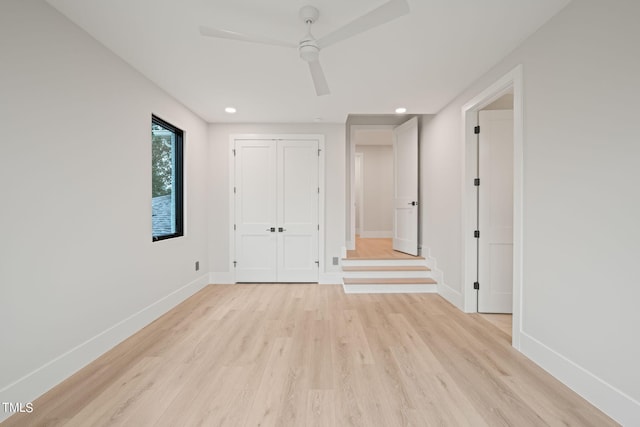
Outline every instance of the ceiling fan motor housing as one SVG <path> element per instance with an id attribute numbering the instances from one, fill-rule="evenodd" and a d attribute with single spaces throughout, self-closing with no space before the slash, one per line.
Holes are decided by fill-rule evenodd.
<path id="1" fill-rule="evenodd" d="M 299 52 L 300 58 L 306 62 L 310 62 L 317 61 L 319 57 L 319 52 L 320 50 L 315 40 L 313 39 L 305 39 L 300 42 L 299 47 Z"/>

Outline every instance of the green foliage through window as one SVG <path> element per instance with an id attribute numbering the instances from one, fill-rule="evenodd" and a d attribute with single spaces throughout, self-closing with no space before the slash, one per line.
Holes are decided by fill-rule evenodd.
<path id="1" fill-rule="evenodd" d="M 160 126 L 153 124 L 152 129 L 152 196 L 156 197 L 170 194 L 173 180 L 173 171 L 174 145 L 172 141 L 174 135 Z"/>

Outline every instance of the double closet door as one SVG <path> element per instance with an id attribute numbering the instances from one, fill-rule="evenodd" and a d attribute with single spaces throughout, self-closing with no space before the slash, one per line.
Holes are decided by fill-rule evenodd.
<path id="1" fill-rule="evenodd" d="M 234 201 L 235 221 L 234 229 L 235 251 L 234 261 L 236 282 L 270 283 L 275 282 L 318 282 L 319 264 L 319 142 L 315 140 L 261 140 L 235 139 Z"/>

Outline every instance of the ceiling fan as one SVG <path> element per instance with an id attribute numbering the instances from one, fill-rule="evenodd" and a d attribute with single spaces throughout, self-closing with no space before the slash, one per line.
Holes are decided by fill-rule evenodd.
<path id="1" fill-rule="evenodd" d="M 299 15 L 307 26 L 307 34 L 297 43 L 281 41 L 259 36 L 245 34 L 223 29 L 218 29 L 200 26 L 200 33 L 204 36 L 236 40 L 287 47 L 298 49 L 301 59 L 308 63 L 317 96 L 326 95 L 330 93 L 329 87 L 319 60 L 320 50 L 348 38 L 393 20 L 408 13 L 410 9 L 407 0 L 391 0 L 386 3 L 357 18 L 349 23 L 318 39 L 311 34 L 311 26 L 319 17 L 319 10 L 312 6 L 305 6 L 300 9 Z"/>

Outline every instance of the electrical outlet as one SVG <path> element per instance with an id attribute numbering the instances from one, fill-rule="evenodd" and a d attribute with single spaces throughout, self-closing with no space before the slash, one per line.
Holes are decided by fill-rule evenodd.
<path id="1" fill-rule="evenodd" d="M 333 257 L 333 265 L 339 265 L 339 258 L 337 257 Z"/>
<path id="2" fill-rule="evenodd" d="M 199 261 L 196 261 L 195 264 L 195 271 L 199 271 Z"/>

